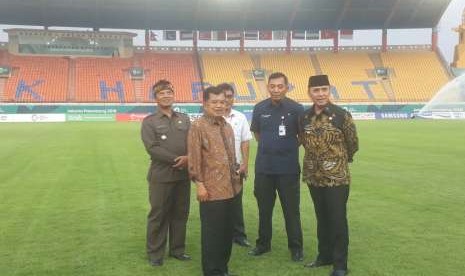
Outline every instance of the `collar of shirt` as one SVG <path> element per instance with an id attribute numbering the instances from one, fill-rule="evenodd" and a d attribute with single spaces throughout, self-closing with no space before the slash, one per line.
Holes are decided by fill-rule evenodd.
<path id="1" fill-rule="evenodd" d="M 289 99 L 286 97 L 284 97 L 284 98 L 280 100 L 277 104 L 273 104 L 272 100 L 271 99 L 271 98 L 266 99 L 268 100 L 267 105 L 268 108 L 280 108 L 284 106 L 288 103 Z"/>
<path id="2" fill-rule="evenodd" d="M 334 105 L 332 103 L 328 103 L 321 113 L 318 115 L 324 114 L 328 116 L 332 113 L 332 110 Z M 311 105 L 313 106 L 309 109 L 308 114 L 310 118 L 316 116 L 317 116 L 315 112 L 315 105 Z"/>
<path id="3" fill-rule="evenodd" d="M 210 116 L 205 114 L 203 116 L 208 123 L 214 125 L 218 125 L 222 126 L 226 124 L 226 122 L 224 118 L 220 116 L 218 117 L 214 116 Z"/>
<path id="4" fill-rule="evenodd" d="M 233 109 L 231 109 L 230 113 L 228 115 L 224 116 L 224 118 L 229 119 L 230 119 L 237 116 L 237 112 L 239 112 Z"/>
<path id="5" fill-rule="evenodd" d="M 169 118 L 166 114 L 161 111 L 161 109 L 157 108 L 156 113 L 155 111 L 155 116 L 159 118 L 163 117 L 167 117 Z M 172 112 L 172 117 L 174 116 L 178 116 L 177 111 L 176 113 L 173 109 Z"/>

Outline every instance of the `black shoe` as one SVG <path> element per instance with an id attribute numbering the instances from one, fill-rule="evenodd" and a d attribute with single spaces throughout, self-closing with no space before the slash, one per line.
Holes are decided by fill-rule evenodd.
<path id="1" fill-rule="evenodd" d="M 190 256 L 184 253 L 176 255 L 169 255 L 172 257 L 178 260 L 183 261 L 187 261 L 193 259 Z"/>
<path id="2" fill-rule="evenodd" d="M 328 275 L 333 276 L 344 276 L 348 274 L 347 270 L 334 270 Z"/>
<path id="3" fill-rule="evenodd" d="M 307 268 L 317 268 L 323 266 L 332 265 L 332 262 L 325 262 L 317 259 L 317 260 L 314 261 L 304 265 Z"/>
<path id="4" fill-rule="evenodd" d="M 298 250 L 296 251 L 291 251 L 291 257 L 292 261 L 297 262 L 299 262 L 303 261 L 304 255 L 302 250 Z"/>
<path id="5" fill-rule="evenodd" d="M 246 238 L 234 238 L 233 240 L 233 244 L 234 243 L 242 247 L 250 247 L 251 245 Z"/>
<path id="6" fill-rule="evenodd" d="M 265 249 L 257 247 L 248 252 L 248 255 L 255 256 L 259 256 L 263 254 L 272 251 L 269 249 Z"/>
<path id="7" fill-rule="evenodd" d="M 163 264 L 163 259 L 158 259 L 156 260 L 149 260 L 149 264 L 152 266 L 162 266 Z"/>

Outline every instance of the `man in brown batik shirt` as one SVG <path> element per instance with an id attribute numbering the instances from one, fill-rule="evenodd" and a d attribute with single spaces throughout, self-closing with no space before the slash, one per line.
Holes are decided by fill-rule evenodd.
<path id="1" fill-rule="evenodd" d="M 204 276 L 223 275 L 228 275 L 228 263 L 231 255 L 233 230 L 232 217 L 234 204 L 238 194 L 241 190 L 241 185 L 238 167 L 236 163 L 234 143 L 234 133 L 231 127 L 223 117 L 226 105 L 224 91 L 216 87 L 209 87 L 203 93 L 203 101 L 204 115 L 192 124 L 188 136 L 189 173 L 192 181 L 196 182 L 197 192 L 197 198 L 200 203 L 201 234 L 202 266 Z"/>

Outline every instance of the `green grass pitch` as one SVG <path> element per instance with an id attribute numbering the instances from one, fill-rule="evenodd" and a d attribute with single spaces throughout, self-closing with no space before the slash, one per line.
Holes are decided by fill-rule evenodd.
<path id="1" fill-rule="evenodd" d="M 143 148 L 139 135 L 140 124 L 135 123 L 53 123 L 47 124 L 0 124 L 0 275 L 201 275 L 198 203 L 193 195 L 188 227 L 187 250 L 194 260 L 183 263 L 166 257 L 164 267 L 154 268 L 147 264 L 145 252 L 145 228 L 148 205 L 145 176 L 149 160 Z M 352 275 L 463 275 L 465 268 L 465 121 L 452 121 L 405 120 L 401 121 L 356 121 L 360 140 L 360 150 L 351 166 L 353 178 L 349 203 L 350 246 L 349 251 L 349 268 Z M 229 270 L 241 275 L 328 275 L 329 267 L 312 270 L 304 269 L 303 264 L 290 261 L 281 209 L 278 201 L 274 215 L 274 232 L 271 253 L 256 258 L 248 257 L 246 248 L 234 247 Z M 307 187 L 302 184 L 301 195 L 301 212 L 304 237 L 305 262 L 312 260 L 316 253 L 315 222 L 313 208 Z M 257 238 L 257 208 L 253 192 L 253 169 L 256 144 L 252 144 L 250 176 L 245 186 L 244 201 L 246 228 L 250 241 Z"/>

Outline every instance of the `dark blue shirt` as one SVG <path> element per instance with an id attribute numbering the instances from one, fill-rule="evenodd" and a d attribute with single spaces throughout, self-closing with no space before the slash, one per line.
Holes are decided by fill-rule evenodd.
<path id="1" fill-rule="evenodd" d="M 255 105 L 253 112 L 251 127 L 251 131 L 259 134 L 258 146 L 255 164 L 255 173 L 270 174 L 300 174 L 299 157 L 299 144 L 297 136 L 298 132 L 298 118 L 303 113 L 304 109 L 302 105 L 288 98 L 284 98 L 279 104 L 273 105 L 271 99 L 264 100 Z M 280 125 L 285 125 L 285 135 L 283 135 L 281 126 L 281 136 L 280 133 Z"/>

